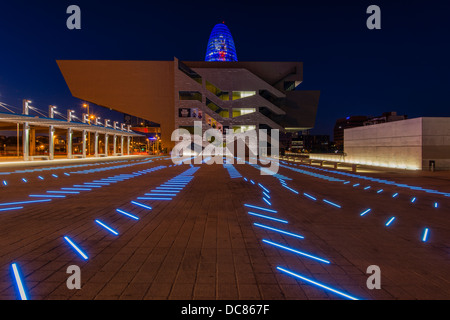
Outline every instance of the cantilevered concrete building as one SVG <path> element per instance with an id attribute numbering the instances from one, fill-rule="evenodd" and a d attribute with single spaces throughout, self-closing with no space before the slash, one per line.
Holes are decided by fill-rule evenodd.
<path id="1" fill-rule="evenodd" d="M 171 140 L 172 131 L 177 128 L 191 129 L 196 121 L 202 120 L 204 130 L 214 127 L 221 130 L 232 129 L 236 132 L 242 132 L 253 129 L 278 129 L 282 131 L 297 131 L 310 129 L 314 127 L 320 92 L 298 90 L 303 78 L 303 64 L 299 62 L 228 62 L 182 61 L 175 58 L 171 61 L 57 61 L 61 71 L 73 96 L 111 109 L 153 121 L 161 125 L 162 144 L 170 150 L 175 145 Z"/>

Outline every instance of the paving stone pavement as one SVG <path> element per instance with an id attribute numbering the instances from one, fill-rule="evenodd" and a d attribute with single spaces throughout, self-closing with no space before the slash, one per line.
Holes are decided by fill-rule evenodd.
<path id="1" fill-rule="evenodd" d="M 276 268 L 281 267 L 360 299 L 446 299 L 450 298 L 449 261 L 450 226 L 449 221 L 450 197 L 384 184 L 287 162 L 279 169 L 280 176 L 264 176 L 254 166 L 235 164 L 235 168 L 243 177 L 231 178 L 228 170 L 221 165 L 194 165 L 200 169 L 192 174 L 193 179 L 170 201 L 136 200 L 144 194 L 192 168 L 189 164 L 174 166 L 168 158 L 138 158 L 69 168 L 59 165 L 50 171 L 36 171 L 46 166 L 29 167 L 30 172 L 7 173 L 17 169 L 2 168 L 0 177 L 9 183 L 1 187 L 0 209 L 23 205 L 23 209 L 0 212 L 0 300 L 19 299 L 10 265 L 15 262 L 19 267 L 28 298 L 35 300 L 268 300 L 332 300 L 344 297 L 282 272 Z M 450 179 L 447 175 L 393 172 L 359 174 L 450 192 Z M 39 195 L 123 174 L 133 176 L 128 179 L 44 202 L 2 206 L 3 203 L 43 199 L 28 197 L 33 193 Z M 81 290 L 68 290 L 66 283 L 68 278 L 67 267 L 72 265 L 79 266 L 81 271 Z M 378 265 L 381 271 L 381 289 L 368 289 L 366 283 L 369 276 L 366 272 L 369 265 Z M 329 264 L 271 245 L 268 241 L 327 260 Z M 82 259 L 65 240 L 67 235 L 89 256 L 88 260 Z M 255 223 L 305 236 L 300 239 L 255 225 Z M 94 222 L 98 219 L 120 232 L 117 237 Z M 249 211 L 288 221 L 283 223 L 252 215 Z M 270 191 L 270 205 L 263 201 L 263 189 L 258 183 Z M 274 209 L 275 213 L 248 208 L 244 204 Z M 140 218 L 136 220 L 118 213 L 118 207 Z M 423 228 L 430 228 L 427 242 L 422 241 Z M 329 181 L 323 177 L 332 177 L 350 181 L 347 185 L 340 181 Z M 152 210 L 133 205 L 132 200 L 151 206 Z M 392 215 L 397 218 L 388 228 L 384 225 Z M 324 199 L 339 204 L 341 208 L 325 203 Z M 370 213 L 359 215 L 370 207 Z M 316 200 L 306 197 L 304 193 L 313 196 Z M 413 196 L 418 200 L 410 203 Z"/>

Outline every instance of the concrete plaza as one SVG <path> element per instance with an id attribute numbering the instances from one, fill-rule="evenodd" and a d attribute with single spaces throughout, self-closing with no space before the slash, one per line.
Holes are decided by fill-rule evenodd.
<path id="1" fill-rule="evenodd" d="M 444 193 L 450 193 L 450 175 L 444 171 L 431 173 L 400 171 L 357 173 L 282 161 L 277 176 L 263 176 L 256 165 L 174 165 L 169 157 L 132 157 L 94 162 L 75 161 L 66 163 L 0 168 L 0 219 L 0 300 L 20 299 L 11 266 L 14 262 L 19 268 L 27 298 L 35 300 L 97 299 L 170 300 L 291 300 L 346 299 L 340 295 L 280 271 L 279 267 L 359 299 L 448 299 L 450 295 L 450 198 Z M 69 290 L 66 285 L 67 269 L 71 264 L 81 268 L 81 289 Z M 370 265 L 378 265 L 381 271 L 381 289 L 368 289 L 366 283 L 369 276 L 366 272 Z M 148 195 L 165 189 L 171 200 L 150 200 Z M 87 261 L 64 239 L 66 235 L 88 256 Z M 170 179 L 178 184 L 186 179 L 188 183 L 178 189 L 163 187 Z M 97 223 L 97 219 L 120 234 L 115 235 Z M 135 218 L 119 213 L 117 209 L 130 214 Z"/>

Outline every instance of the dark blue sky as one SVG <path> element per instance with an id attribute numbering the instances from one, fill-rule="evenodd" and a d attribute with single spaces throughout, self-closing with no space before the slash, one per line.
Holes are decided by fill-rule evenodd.
<path id="1" fill-rule="evenodd" d="M 304 80 L 301 89 L 322 91 L 314 134 L 331 134 L 336 119 L 352 115 L 378 115 L 386 111 L 396 111 L 409 117 L 430 116 L 450 116 L 450 65 L 449 20 L 450 4 L 446 1 L 236 1 L 167 1 L 156 3 L 152 1 L 61 1 L 18 1 L 0 2 L 0 101 L 19 106 L 23 98 L 29 98 L 41 109 L 46 110 L 49 104 L 65 107 L 79 108 L 80 101 L 72 97 L 56 64 L 56 59 L 155 60 L 172 60 L 174 56 L 182 60 L 203 60 L 209 35 L 215 24 L 224 21 L 233 35 L 239 61 L 304 61 Z M 66 25 L 66 8 L 72 4 L 80 5 L 82 13 L 82 30 L 67 30 Z M 380 5 L 382 30 L 368 30 L 366 8 L 372 4 Z"/>

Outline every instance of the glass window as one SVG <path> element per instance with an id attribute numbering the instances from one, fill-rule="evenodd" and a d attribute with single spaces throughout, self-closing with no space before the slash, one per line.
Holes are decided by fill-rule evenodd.
<path id="1" fill-rule="evenodd" d="M 182 100 L 196 100 L 202 102 L 202 95 L 200 92 L 194 91 L 180 91 L 179 94 L 179 99 Z"/>
<path id="2" fill-rule="evenodd" d="M 237 117 L 248 114 L 256 112 L 256 108 L 233 108 L 232 115 L 233 117 Z"/>
<path id="3" fill-rule="evenodd" d="M 232 99 L 235 100 L 241 99 L 244 98 L 256 95 L 256 91 L 233 91 L 232 95 Z"/>

